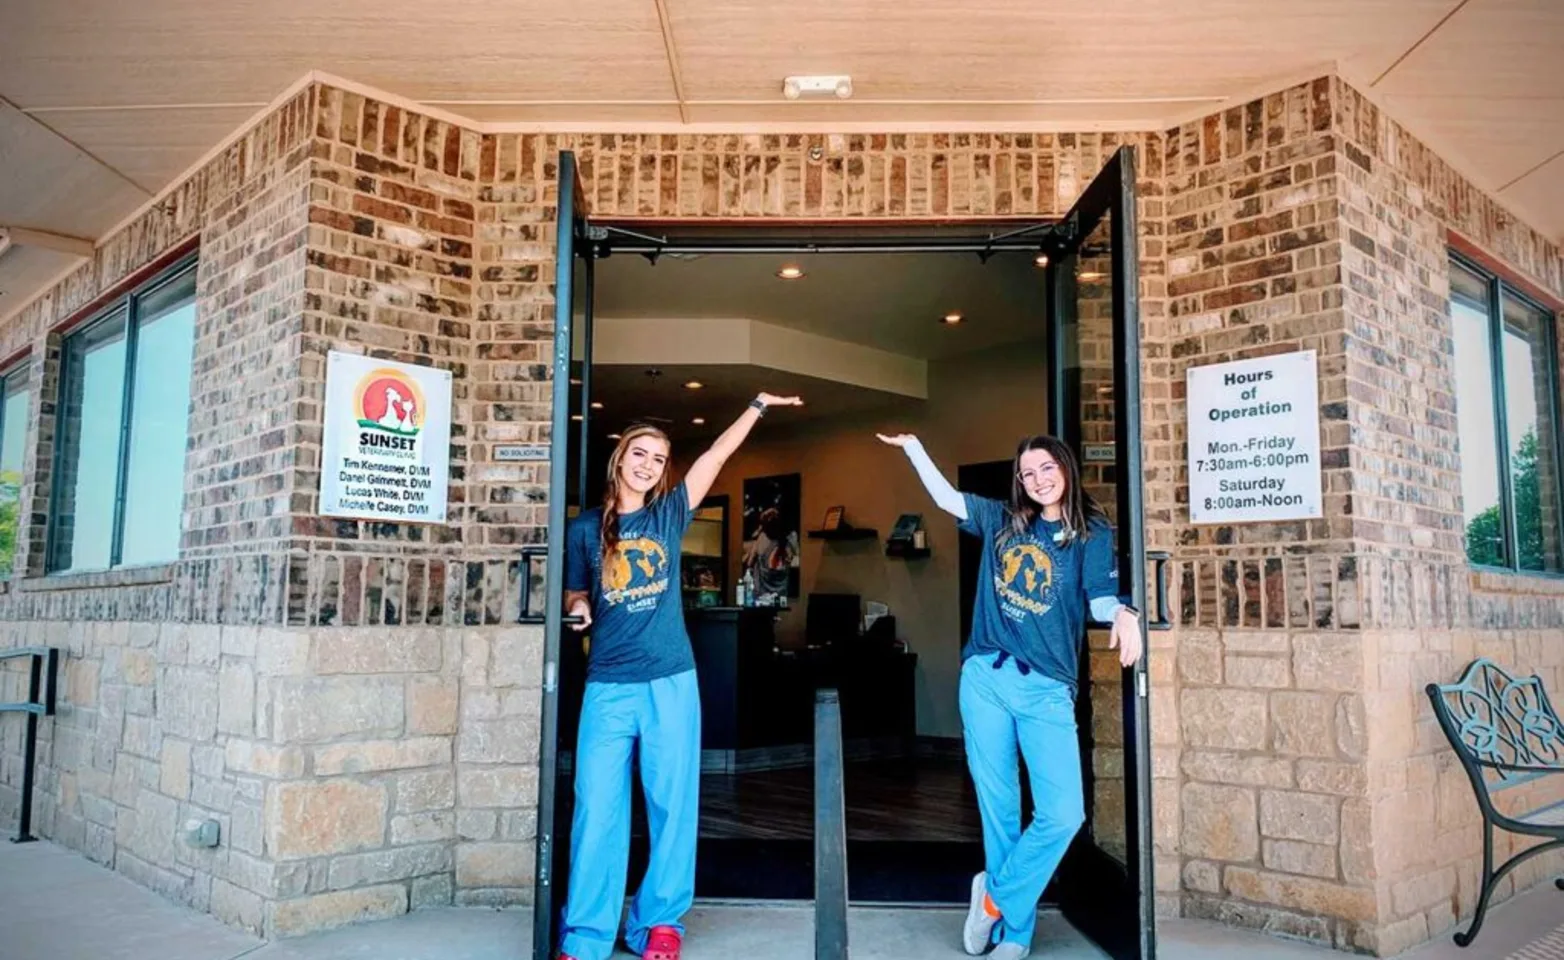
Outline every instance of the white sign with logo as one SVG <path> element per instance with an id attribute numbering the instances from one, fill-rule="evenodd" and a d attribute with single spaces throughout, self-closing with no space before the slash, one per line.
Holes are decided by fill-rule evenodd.
<path id="1" fill-rule="evenodd" d="M 1311 350 L 1192 368 L 1187 371 L 1188 443 L 1191 522 L 1202 525 L 1320 518 L 1322 511 L 1317 353 Z"/>
<path id="2" fill-rule="evenodd" d="M 443 523 L 447 515 L 452 378 L 450 371 L 331 351 L 328 356 L 322 461 L 321 515 L 384 521 Z"/>

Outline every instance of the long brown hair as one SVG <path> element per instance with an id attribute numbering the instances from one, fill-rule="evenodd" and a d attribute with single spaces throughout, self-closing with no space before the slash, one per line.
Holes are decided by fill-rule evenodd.
<path id="1" fill-rule="evenodd" d="M 1002 539 L 1025 534 L 1042 510 L 1028 495 L 1021 480 L 1021 462 L 1023 454 L 1040 449 L 1052 457 L 1063 473 L 1066 489 L 1060 504 L 1066 537 L 1079 536 L 1083 540 L 1090 536 L 1090 522 L 1095 519 L 1106 521 L 1106 515 L 1098 503 L 1082 487 L 1078 462 L 1070 447 L 1056 438 L 1048 435 L 1035 435 L 1021 440 L 1014 455 L 1010 503 L 1011 529 L 1000 534 Z"/>
<path id="2" fill-rule="evenodd" d="M 627 430 L 617 444 L 609 459 L 603 502 L 600 537 L 602 554 L 602 560 L 605 564 L 617 548 L 619 541 L 619 516 L 620 490 L 619 469 L 624 456 L 634 441 L 648 437 L 660 440 L 668 450 L 671 459 L 671 441 L 664 431 L 651 425 L 640 425 Z M 657 485 L 648 493 L 646 502 L 648 506 L 667 493 L 670 486 L 671 464 L 666 464 Z"/>

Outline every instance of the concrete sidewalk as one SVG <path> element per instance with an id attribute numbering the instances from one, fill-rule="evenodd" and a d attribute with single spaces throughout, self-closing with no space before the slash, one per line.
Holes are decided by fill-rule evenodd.
<path id="1" fill-rule="evenodd" d="M 0 960 L 317 960 L 528 960 L 532 917 L 527 910 L 439 909 L 269 944 L 171 902 L 67 850 L 42 842 L 23 845 L 0 843 Z M 691 960 L 810 960 L 813 952 L 813 913 L 808 907 L 700 906 L 687 919 L 691 934 L 683 956 Z M 1458 950 L 1445 935 L 1406 956 L 1410 960 L 1484 960 L 1511 957 L 1530 943 L 1524 960 L 1564 959 L 1564 895 L 1547 884 L 1492 912 L 1481 939 L 1469 951 Z M 965 956 L 957 944 L 961 913 L 948 910 L 853 909 L 850 919 L 850 943 L 853 960 L 956 960 Z M 1204 922 L 1180 920 L 1159 925 L 1159 960 L 1329 960 L 1346 955 Z M 1099 960 L 1104 956 L 1055 914 L 1044 918 L 1032 956 L 1052 960 Z M 1543 942 L 1551 931 L 1557 944 Z"/>

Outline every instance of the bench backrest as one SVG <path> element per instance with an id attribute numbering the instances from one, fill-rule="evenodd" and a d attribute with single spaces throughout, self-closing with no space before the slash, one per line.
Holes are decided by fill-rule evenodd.
<path id="1" fill-rule="evenodd" d="M 1564 770 L 1564 728 L 1539 677 L 1516 678 L 1485 657 L 1472 662 L 1456 683 L 1427 685 L 1426 690 L 1442 728 L 1472 778 L 1484 790 L 1499 791 L 1545 774 L 1502 769 L 1506 766 Z"/>

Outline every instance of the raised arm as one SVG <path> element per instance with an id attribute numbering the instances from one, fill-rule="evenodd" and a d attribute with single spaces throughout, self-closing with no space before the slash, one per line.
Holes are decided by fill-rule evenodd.
<path id="1" fill-rule="evenodd" d="M 969 519 L 965 498 L 940 472 L 915 436 L 908 434 L 889 436 L 876 434 L 883 443 L 901 448 L 911 462 L 920 480 L 938 507 L 961 521 Z"/>
<path id="2" fill-rule="evenodd" d="M 722 433 L 708 450 L 697 459 L 686 475 L 684 482 L 692 510 L 698 507 L 710 490 L 726 461 L 737 451 L 761 416 L 771 407 L 802 405 L 799 397 L 780 397 L 762 392 L 735 422 Z"/>

